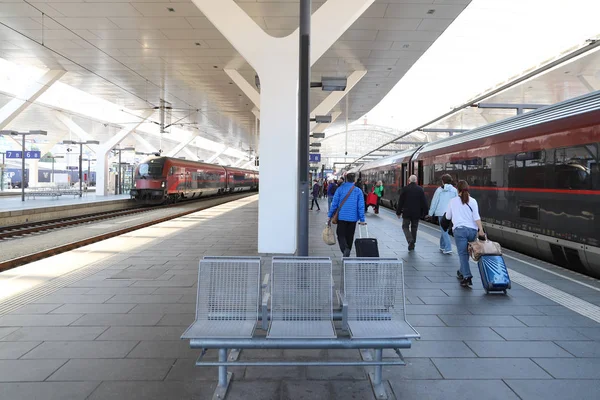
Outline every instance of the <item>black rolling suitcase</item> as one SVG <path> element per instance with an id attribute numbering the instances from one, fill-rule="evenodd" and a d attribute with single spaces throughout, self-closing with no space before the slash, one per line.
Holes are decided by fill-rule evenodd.
<path id="1" fill-rule="evenodd" d="M 365 224 L 366 236 L 367 237 L 363 237 L 361 227 L 364 226 L 359 224 L 358 229 L 359 234 L 359 238 L 355 239 L 355 248 L 357 257 L 379 257 L 378 243 L 377 239 L 373 238 L 369 238 L 368 229 Z"/>

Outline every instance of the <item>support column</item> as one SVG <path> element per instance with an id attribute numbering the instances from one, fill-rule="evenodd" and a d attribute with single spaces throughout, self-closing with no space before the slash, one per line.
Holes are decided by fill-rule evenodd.
<path id="1" fill-rule="evenodd" d="M 46 73 L 36 81 L 29 86 L 21 93 L 0 109 L 0 130 L 4 129 L 23 111 L 32 104 L 47 90 L 66 73 L 66 71 L 52 70 Z"/>
<path id="2" fill-rule="evenodd" d="M 298 166 L 298 134 L 297 123 L 298 71 L 299 59 L 298 50 L 299 34 L 298 30 L 283 38 L 272 37 L 262 30 L 234 0 L 191 0 L 197 7 L 258 73 L 261 85 L 260 102 L 260 171 L 261 187 L 279 187 L 278 196 L 259 195 L 258 252 L 263 253 L 277 253 L 290 254 L 295 253 L 297 243 L 298 177 L 296 173 Z M 319 39 L 311 44 L 311 63 L 316 62 L 329 48 L 375 0 L 329 0 L 312 15 L 312 36 Z M 287 185 L 280 185 L 285 180 Z"/>
<path id="3" fill-rule="evenodd" d="M 140 121 L 132 124 L 128 124 L 123 128 L 114 136 L 105 143 L 98 146 L 96 157 L 97 160 L 96 165 L 96 196 L 105 196 L 108 192 L 107 182 L 108 170 L 108 160 L 109 152 L 132 132 L 136 129 L 148 118 L 153 114 L 153 110 L 150 110 L 140 117 Z"/>

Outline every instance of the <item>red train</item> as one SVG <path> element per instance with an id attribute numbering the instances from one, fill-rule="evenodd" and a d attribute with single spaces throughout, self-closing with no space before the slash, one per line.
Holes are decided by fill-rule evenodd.
<path id="1" fill-rule="evenodd" d="M 254 171 L 166 157 L 151 157 L 139 164 L 135 171 L 135 188 L 130 191 L 131 196 L 138 202 L 142 204 L 152 204 L 171 203 L 183 200 L 219 194 L 258 190 L 259 182 L 258 172 Z"/>
<path id="2" fill-rule="evenodd" d="M 600 91 L 510 118 L 414 149 L 404 151 L 388 158 L 368 163 L 354 170 L 371 183 L 382 179 L 385 189 L 384 206 L 396 207 L 399 189 L 406 185 L 409 174 L 416 174 L 430 201 L 444 174 L 450 174 L 454 180 L 466 180 L 471 187 L 471 193 L 479 203 L 481 216 L 487 231 L 493 239 L 508 247 L 589 275 L 600 277 Z"/>

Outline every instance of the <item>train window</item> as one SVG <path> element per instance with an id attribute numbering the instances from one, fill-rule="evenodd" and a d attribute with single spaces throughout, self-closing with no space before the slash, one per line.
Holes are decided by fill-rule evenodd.
<path id="1" fill-rule="evenodd" d="M 555 160 L 553 180 L 554 187 L 561 189 L 588 190 L 592 188 L 592 165 L 597 163 L 598 157 L 598 149 L 594 143 L 589 145 L 581 146 L 557 149 L 555 151 Z"/>
<path id="2" fill-rule="evenodd" d="M 502 156 L 496 156 L 494 157 L 487 157 L 482 160 L 482 164 L 481 175 L 482 185 L 488 187 L 505 187 L 505 177 L 504 160 Z"/>
<path id="3" fill-rule="evenodd" d="M 508 187 L 523 188 L 527 187 L 532 188 L 545 188 L 546 163 L 544 151 L 536 151 L 534 152 L 526 152 L 505 156 L 508 172 Z"/>

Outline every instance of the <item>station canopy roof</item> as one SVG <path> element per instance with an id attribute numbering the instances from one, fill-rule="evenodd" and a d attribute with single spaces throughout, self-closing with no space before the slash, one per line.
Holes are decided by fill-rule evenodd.
<path id="1" fill-rule="evenodd" d="M 111 2 L 88 0 L 51 1 L 33 0 L 28 2 L 3 2 L 0 8 L 0 58 L 18 66 L 27 75 L 55 69 L 68 71 L 53 89 L 59 95 L 52 99 L 51 89 L 16 119 L 9 128 L 22 129 L 44 129 L 50 132 L 66 130 L 53 114 L 57 108 L 64 111 L 82 128 L 101 140 L 114 134 L 125 120 L 154 111 L 148 120 L 158 122 L 160 99 L 164 99 L 171 108 L 169 117 L 171 122 L 179 121 L 179 126 L 174 126 L 161 138 L 155 123 L 145 123 L 139 129 L 151 147 L 174 147 L 185 135 L 199 134 L 215 146 L 228 146 L 231 159 L 257 146 L 253 105 L 223 69 L 235 69 L 253 85 L 256 73 L 190 0 L 173 2 L 149 0 Z M 317 81 L 323 76 L 349 76 L 353 71 L 366 70 L 366 74 L 349 93 L 348 120 L 354 121 L 373 108 L 403 76 L 465 8 L 471 0 L 437 1 L 376 1 L 312 67 L 312 80 Z M 299 2 L 292 0 L 236 0 L 238 4 L 269 34 L 280 38 L 298 28 Z M 0 106 L 16 96 L 7 83 L 12 78 L 4 76 L 4 83 L 0 77 Z M 80 106 L 83 93 L 105 101 L 104 107 L 88 107 L 83 111 Z M 328 93 L 315 90 L 311 92 L 311 109 L 321 102 Z M 190 144 L 198 147 L 199 157 L 204 158 L 201 138 Z M 337 105 L 334 110 L 342 114 L 338 121 L 344 121 L 345 106 Z M 313 1 L 313 12 L 322 5 L 323 1 Z M 63 98 L 75 93 L 77 97 Z M 218 151 L 214 148 L 205 155 Z"/>

